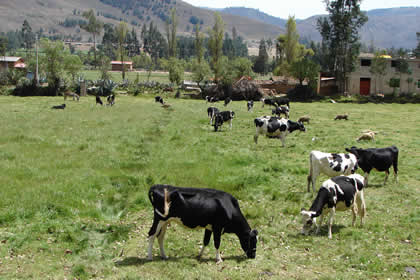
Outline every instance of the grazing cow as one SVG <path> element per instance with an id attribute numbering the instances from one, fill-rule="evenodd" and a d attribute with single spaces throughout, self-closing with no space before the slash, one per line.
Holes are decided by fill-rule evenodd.
<path id="1" fill-rule="evenodd" d="M 352 223 L 354 227 L 357 214 L 359 214 L 361 226 L 363 225 L 363 219 L 366 213 L 366 209 L 363 192 L 364 184 L 364 178 L 358 174 L 353 174 L 348 176 L 338 176 L 324 181 L 318 193 L 309 210 L 302 209 L 301 213 L 303 226 L 301 233 L 307 235 L 315 223 L 316 227 L 316 234 L 318 234 L 324 217 L 328 212 L 330 213 L 328 227 L 328 238 L 332 239 L 332 225 L 335 213 L 335 211 L 343 211 L 351 209 L 353 218 Z M 320 216 L 319 223 L 316 223 L 316 217 Z"/>
<path id="2" fill-rule="evenodd" d="M 219 110 L 219 109 L 215 107 L 208 107 L 207 111 L 208 115 L 208 116 L 210 119 L 210 125 L 212 125 L 216 114 L 221 112 Z"/>
<path id="3" fill-rule="evenodd" d="M 338 154 L 334 153 L 326 153 L 318 151 L 311 151 L 310 156 L 310 172 L 307 178 L 307 191 L 310 192 L 310 186 L 312 183 L 312 188 L 315 193 L 315 186 L 317 177 L 322 173 L 330 177 L 342 175 L 348 175 L 352 174 L 356 171 L 358 166 L 356 156 L 352 154 L 346 154 L 342 153 Z"/>
<path id="4" fill-rule="evenodd" d="M 107 99 L 107 105 L 113 106 L 115 103 L 115 96 L 116 95 L 112 94 L 108 96 Z"/>
<path id="5" fill-rule="evenodd" d="M 369 185 L 368 184 L 368 178 L 369 174 L 372 169 L 376 169 L 378 171 L 387 173 L 383 184 L 386 184 L 389 174 L 389 170 L 393 165 L 394 175 L 395 181 L 398 181 L 398 155 L 399 151 L 396 146 L 392 146 L 384 148 L 374 148 L 362 149 L 354 147 L 346 148 L 346 151 L 355 155 L 357 159 L 359 167 L 366 173 L 364 174 L 365 180 L 365 186 Z"/>
<path id="6" fill-rule="evenodd" d="M 226 97 L 224 101 L 224 106 L 226 106 L 233 100 L 229 97 Z"/>
<path id="7" fill-rule="evenodd" d="M 98 96 L 96 96 L 96 105 L 99 104 L 102 106 L 103 106 L 103 103 L 100 97 Z"/>
<path id="8" fill-rule="evenodd" d="M 289 116 L 289 108 L 286 106 L 276 106 L 276 108 L 271 110 L 273 115 L 277 115 L 279 118 L 281 114 L 284 114 L 288 120 Z"/>
<path id="9" fill-rule="evenodd" d="M 206 99 L 206 103 L 208 102 L 213 103 L 217 102 L 220 100 L 216 97 L 214 97 L 206 96 L 205 99 Z"/>
<path id="10" fill-rule="evenodd" d="M 254 102 L 253 101 L 252 99 L 251 101 L 247 101 L 247 108 L 248 112 L 252 110 Z"/>
<path id="11" fill-rule="evenodd" d="M 65 109 L 66 105 L 67 104 L 62 104 L 60 105 L 52 106 L 51 109 Z"/>
<path id="12" fill-rule="evenodd" d="M 232 121 L 235 115 L 236 114 L 232 111 L 223 111 L 221 112 L 216 114 L 214 118 L 214 122 L 213 127 L 214 125 L 214 130 L 217 131 L 218 129 L 218 127 L 220 127 L 224 124 L 222 123 L 229 121 L 230 129 L 232 129 Z"/>
<path id="13" fill-rule="evenodd" d="M 64 101 L 65 99 L 66 101 L 67 97 L 72 97 L 73 101 L 77 100 L 78 102 L 80 98 L 81 97 L 77 94 L 69 91 L 65 91 L 67 92 L 64 92 Z"/>
<path id="14" fill-rule="evenodd" d="M 299 118 L 298 121 L 299 122 L 303 122 L 301 123 L 307 122 L 309 125 L 310 120 L 310 116 L 303 116 Z"/>
<path id="15" fill-rule="evenodd" d="M 163 259 L 167 259 L 163 245 L 165 233 L 169 222 L 175 221 L 189 228 L 205 228 L 204 239 L 204 244 L 200 252 L 198 257 L 201 257 L 205 248 L 209 243 L 212 232 L 216 251 L 216 260 L 218 264 L 222 262 L 219 250 L 222 233 L 233 233 L 237 235 L 240 241 L 241 246 L 248 258 L 255 258 L 256 254 L 257 237 L 258 233 L 256 229 L 252 230 L 241 212 L 238 202 L 233 196 L 225 192 L 213 189 L 187 188 L 176 187 L 168 185 L 153 185 L 149 191 L 149 198 L 152 204 L 154 211 L 154 220 L 148 235 L 149 236 L 148 259 L 153 260 L 152 252 L 154 237 L 158 238 L 160 249 L 160 254 Z"/>
<path id="16" fill-rule="evenodd" d="M 266 105 L 276 106 L 276 105 L 275 101 L 271 98 L 268 98 L 264 97 L 266 98 L 261 98 L 262 106 L 263 109 L 265 104 Z"/>
<path id="17" fill-rule="evenodd" d="M 279 138 L 282 142 L 282 146 L 285 147 L 285 139 L 288 134 L 296 130 L 303 131 L 305 132 L 306 130 L 303 124 L 298 122 L 294 122 L 287 119 L 267 116 L 263 116 L 254 120 L 256 127 L 256 133 L 254 137 L 254 140 L 257 145 L 258 137 L 261 134 L 265 135 L 270 138 Z"/>
<path id="18" fill-rule="evenodd" d="M 348 120 L 348 114 L 344 114 L 340 115 L 341 114 L 337 115 L 336 116 L 334 119 L 335 120 L 342 120 L 340 119 Z"/>
<path id="19" fill-rule="evenodd" d="M 287 105 L 288 108 L 290 108 L 290 104 L 289 106 L 290 100 L 286 97 L 274 97 L 273 99 L 274 103 L 278 106 L 285 105 Z"/>
<path id="20" fill-rule="evenodd" d="M 155 96 L 155 102 L 160 102 L 158 103 L 164 104 L 163 98 L 160 96 Z"/>

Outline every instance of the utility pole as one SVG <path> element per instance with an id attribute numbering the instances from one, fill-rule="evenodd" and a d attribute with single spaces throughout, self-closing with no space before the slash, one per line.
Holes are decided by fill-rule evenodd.
<path id="1" fill-rule="evenodd" d="M 36 71 L 35 73 L 36 85 L 39 86 L 39 81 L 38 66 L 38 34 L 34 35 L 36 36 L 36 43 L 35 41 L 36 49 Z"/>

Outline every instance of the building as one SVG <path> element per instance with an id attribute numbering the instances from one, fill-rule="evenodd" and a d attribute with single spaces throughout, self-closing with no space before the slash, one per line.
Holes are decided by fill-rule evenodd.
<path id="1" fill-rule="evenodd" d="M 373 75 L 370 71 L 374 54 L 359 54 L 357 69 L 348 76 L 348 90 L 351 95 L 358 94 L 363 95 L 386 94 L 390 94 L 394 92 L 394 88 L 389 86 L 391 79 L 398 79 L 400 87 L 395 89 L 397 93 L 401 92 L 408 93 L 420 93 L 420 59 L 406 59 L 412 72 L 410 75 L 404 74 L 400 77 L 400 73 L 396 72 L 397 60 L 389 56 L 383 56 L 387 61 L 386 75 L 380 77 Z"/>
<path id="2" fill-rule="evenodd" d="M 122 71 L 122 61 L 111 61 L 111 70 L 114 71 Z M 124 66 L 126 71 L 131 71 L 133 70 L 133 66 L 131 61 L 124 61 Z"/>
<path id="3" fill-rule="evenodd" d="M 4 56 L 0 56 L 0 70 L 7 69 L 22 69 L 26 68 L 26 65 L 21 57 L 14 57 Z"/>

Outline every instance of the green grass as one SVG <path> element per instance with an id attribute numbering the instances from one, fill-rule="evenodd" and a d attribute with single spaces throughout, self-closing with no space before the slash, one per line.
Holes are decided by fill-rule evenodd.
<path id="1" fill-rule="evenodd" d="M 166 72 L 152 72 L 150 77 L 150 81 L 154 81 L 162 83 L 170 83 L 168 73 Z M 130 71 L 132 72 L 126 72 L 126 79 L 131 81 L 135 81 L 138 73 L 139 76 L 139 82 L 143 82 L 147 81 L 148 73 L 144 71 L 138 72 Z M 81 74 L 85 79 L 90 80 L 96 80 L 100 78 L 100 70 L 86 70 L 81 72 Z M 118 82 L 122 82 L 122 73 L 118 71 L 110 71 L 111 80 Z M 191 79 L 191 74 L 185 72 L 184 79 Z"/>
<path id="2" fill-rule="evenodd" d="M 214 133 L 208 123 L 205 101 L 166 98 L 175 110 L 168 112 L 155 103 L 152 96 L 118 96 L 114 107 L 95 107 L 93 97 L 82 97 L 80 102 L 68 101 L 65 111 L 53 111 L 49 107 L 63 103 L 60 97 L 33 97 L 23 98 L 0 96 L 0 141 L 0 278 L 9 279 L 92 279 L 315 279 L 374 279 L 419 278 L 418 274 L 406 274 L 405 267 L 415 267 L 419 272 L 420 192 L 420 110 L 418 105 L 406 104 L 365 104 L 291 103 L 291 120 L 308 113 L 313 118 L 305 133 L 294 133 L 288 136 L 285 149 L 276 139 L 260 138 L 257 146 L 253 142 L 253 118 L 270 113 L 257 102 L 252 113 L 247 112 L 245 102 L 235 102 L 228 106 L 236 112 L 232 131 L 225 125 L 221 132 Z M 336 214 L 332 240 L 328 240 L 325 225 L 320 235 L 300 236 L 300 207 L 309 207 L 314 196 L 305 192 L 309 151 L 343 152 L 347 146 L 382 147 L 395 144 L 400 149 L 400 168 L 399 183 L 394 183 L 391 176 L 388 185 L 382 186 L 384 174 L 373 171 L 369 179 L 371 186 L 365 190 L 367 213 L 365 226 L 352 228 L 350 211 Z M 203 230 L 193 231 L 173 224 L 168 230 L 165 246 L 169 261 L 161 261 L 158 256 L 158 243 L 154 247 L 154 262 L 146 262 L 147 234 L 152 221 L 152 211 L 146 190 L 155 182 L 181 186 L 208 187 L 228 191 L 239 199 L 242 210 L 252 227 L 260 231 L 256 260 L 246 260 L 236 236 L 226 234 L 222 238 L 223 265 L 215 265 L 215 251 L 211 242 L 202 261 L 195 259 L 203 237 Z M 363 129 L 379 130 L 376 142 L 357 143 L 355 139 Z M 349 113 L 349 121 L 332 121 L 336 113 Z M 320 176 L 318 185 L 327 177 Z"/>

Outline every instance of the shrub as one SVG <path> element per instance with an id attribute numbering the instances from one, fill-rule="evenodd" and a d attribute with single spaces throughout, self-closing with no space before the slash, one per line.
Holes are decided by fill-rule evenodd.
<path id="1" fill-rule="evenodd" d="M 291 101 L 307 101 L 318 100 L 322 98 L 318 95 L 316 93 L 310 86 L 304 85 L 297 85 L 295 88 L 288 91 L 287 96 Z"/>

